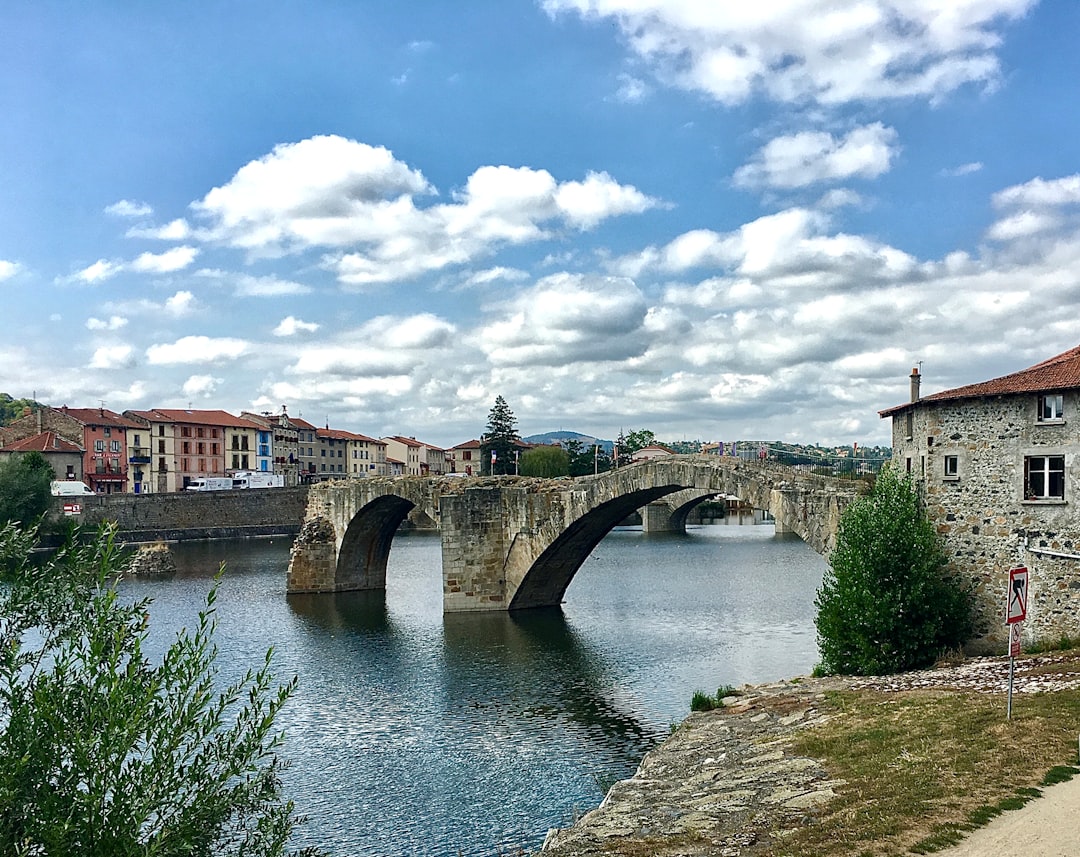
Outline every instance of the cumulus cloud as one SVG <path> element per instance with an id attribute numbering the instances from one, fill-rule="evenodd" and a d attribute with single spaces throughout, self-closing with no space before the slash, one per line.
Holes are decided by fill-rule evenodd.
<path id="1" fill-rule="evenodd" d="M 615 96 L 616 100 L 626 103 L 638 103 L 644 100 L 650 93 L 650 89 L 644 81 L 630 74 L 620 73 L 617 79 L 619 85 Z"/>
<path id="2" fill-rule="evenodd" d="M 173 343 L 152 344 L 146 351 L 147 362 L 153 365 L 161 365 L 210 363 L 225 360 L 234 360 L 246 353 L 250 344 L 243 340 L 234 338 L 214 338 L 198 335 L 183 337 Z"/>
<path id="3" fill-rule="evenodd" d="M 130 366 L 132 362 L 133 348 L 128 345 L 110 345 L 97 348 L 92 356 L 89 367 L 95 369 L 112 369 Z"/>
<path id="4" fill-rule="evenodd" d="M 851 102 L 914 97 L 937 99 L 966 84 L 994 87 L 1001 73 L 996 53 L 1002 28 L 1031 9 L 1037 0 L 965 0 L 948 3 L 911 3 L 900 0 L 784 0 L 753 4 L 702 3 L 697 0 L 542 0 L 548 14 L 573 13 L 587 20 L 610 20 L 618 27 L 629 49 L 667 85 L 701 93 L 723 104 L 738 104 L 758 94 L 780 102 L 837 105 Z"/>
<path id="5" fill-rule="evenodd" d="M 498 314 L 478 331 L 477 341 L 494 365 L 559 366 L 584 361 L 618 361 L 641 355 L 646 347 L 645 324 L 648 307 L 644 295 L 629 278 L 576 275 L 564 273 L 545 278 L 507 303 Z"/>
<path id="6" fill-rule="evenodd" d="M 239 297 L 274 297 L 309 294 L 314 290 L 305 284 L 271 275 L 263 276 L 256 276 L 217 269 L 202 269 L 197 272 L 197 276 L 232 286 L 234 294 Z"/>
<path id="7" fill-rule="evenodd" d="M 195 247 L 183 245 L 157 254 L 147 252 L 140 255 L 130 264 L 130 268 L 136 272 L 153 273 L 169 273 L 184 269 L 190 265 L 199 254 L 199 250 Z"/>
<path id="8" fill-rule="evenodd" d="M 128 319 L 118 315 L 113 315 L 107 320 L 103 320 L 92 317 L 87 320 L 86 327 L 91 330 L 100 331 L 115 331 L 127 325 Z"/>
<path id="9" fill-rule="evenodd" d="M 1053 235 L 1064 228 L 1075 228 L 1080 222 L 1080 173 L 1050 180 L 1039 177 L 1028 182 L 1003 189 L 993 196 L 993 205 L 1004 212 L 1003 216 L 990 227 L 987 234 L 993 240 L 1005 242 Z"/>
<path id="10" fill-rule="evenodd" d="M 77 282 L 93 285 L 111 278 L 123 269 L 123 264 L 119 262 L 101 259 L 74 274 L 70 279 Z"/>
<path id="11" fill-rule="evenodd" d="M 192 375 L 182 384 L 182 391 L 185 396 L 192 398 L 209 398 L 218 388 L 222 384 L 224 379 L 207 375 L 200 375 Z"/>
<path id="12" fill-rule="evenodd" d="M 467 277 L 462 283 L 462 287 L 467 288 L 479 286 L 485 286 L 497 282 L 518 282 L 528 279 L 528 273 L 520 269 L 501 266 L 491 268 L 476 272 Z"/>
<path id="13" fill-rule="evenodd" d="M 292 336 L 300 332 L 312 333 L 318 330 L 320 325 L 316 323 L 303 321 L 292 316 L 288 316 L 277 325 L 273 331 L 273 335 L 280 337 Z"/>
<path id="14" fill-rule="evenodd" d="M 855 128 L 840 140 L 827 132 L 804 132 L 773 139 L 754 155 L 750 163 L 738 169 L 734 175 L 734 183 L 739 187 L 792 189 L 820 183 L 842 181 L 853 178 L 874 178 L 888 171 L 897 151 L 895 130 L 880 123 Z"/>
<path id="15" fill-rule="evenodd" d="M 977 172 L 982 170 L 984 166 L 982 162 L 968 162 L 952 168 L 942 169 L 941 174 L 946 177 L 959 177 Z"/>
<path id="16" fill-rule="evenodd" d="M 175 317 L 183 317 L 192 313 L 197 306 L 197 302 L 193 294 L 187 290 L 179 290 L 167 299 L 164 304 L 164 308 L 166 312 Z"/>
<path id="17" fill-rule="evenodd" d="M 21 266 L 17 263 L 0 259 L 0 282 L 13 278 L 20 270 Z"/>
<path id="18" fill-rule="evenodd" d="M 105 213 L 113 216 L 129 218 L 145 217 L 150 215 L 154 212 L 151 206 L 143 202 L 139 202 L 125 199 L 122 199 L 108 206 L 104 210 Z"/>
<path id="19" fill-rule="evenodd" d="M 192 207 L 206 225 L 199 233 L 200 237 L 269 257 L 320 246 L 329 250 L 324 263 L 336 272 L 340 281 L 360 288 L 413 277 L 480 258 L 500 247 L 545 239 L 554 225 L 588 230 L 607 218 L 646 210 L 658 203 L 632 186 L 621 185 L 606 173 L 589 173 L 583 181 L 558 182 L 546 171 L 524 167 L 486 166 L 477 169 L 448 202 L 419 207 L 417 200 L 437 194 L 435 189 L 419 171 L 396 159 L 389 150 L 335 136 L 318 136 L 292 144 L 277 145 L 271 153 L 242 167 L 227 184 L 212 190 Z"/>
<path id="20" fill-rule="evenodd" d="M 185 219 L 176 219 L 162 226 L 139 226 L 130 228 L 125 232 L 126 237 L 173 241 L 186 241 L 193 237 L 193 231 Z"/>

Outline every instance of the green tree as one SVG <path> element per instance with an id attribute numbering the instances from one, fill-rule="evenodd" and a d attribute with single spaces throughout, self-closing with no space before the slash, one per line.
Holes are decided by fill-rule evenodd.
<path id="1" fill-rule="evenodd" d="M 559 446 L 542 445 L 526 450 L 521 454 L 519 473 L 524 476 L 530 476 L 550 478 L 565 476 L 569 475 L 570 458 L 566 450 Z"/>
<path id="2" fill-rule="evenodd" d="M 639 429 L 626 433 L 621 432 L 616 442 L 617 450 L 617 466 L 622 467 L 631 463 L 633 453 L 656 443 L 655 435 L 651 430 Z"/>
<path id="3" fill-rule="evenodd" d="M 973 627 L 972 590 L 946 571 L 947 559 L 938 535 L 922 511 L 914 484 L 890 467 L 881 472 L 869 494 L 850 505 L 841 516 L 836 545 L 815 603 L 817 607 L 816 623 L 822 671 L 831 674 L 887 674 L 930 666 L 942 652 L 962 645 L 971 635 Z"/>
<path id="4" fill-rule="evenodd" d="M 51 466 L 40 452 L 32 451 L 13 455 L 0 464 L 0 525 L 12 522 L 20 522 L 27 526 L 34 524 L 47 512 L 52 502 L 50 484 L 54 477 Z"/>
<path id="5" fill-rule="evenodd" d="M 18 418 L 23 416 L 26 408 L 35 410 L 41 407 L 38 403 L 30 399 L 15 399 L 6 393 L 0 393 L 0 426 L 8 424 Z"/>
<path id="6" fill-rule="evenodd" d="M 213 614 L 217 584 L 211 589 L 193 634 L 182 630 L 156 666 L 143 654 L 148 635 L 147 601 L 124 604 L 114 584 L 123 565 L 111 531 L 104 529 L 90 545 L 71 539 L 49 560 L 35 563 L 28 558 L 37 538 L 35 532 L 10 525 L 0 530 L 0 570 L 6 583 L 0 594 L 0 854 L 102 857 L 248 855 L 284 855 L 296 818 L 293 804 L 280 796 L 282 763 L 275 754 L 281 735 L 273 731 L 274 718 L 295 687 L 296 680 L 274 689 L 269 651 L 261 668 L 220 689 L 216 680 Z"/>
<path id="7" fill-rule="evenodd" d="M 498 395 L 490 412 L 485 432 L 481 437 L 481 453 L 484 472 L 490 475 L 514 474 L 515 470 L 515 457 L 518 439 L 515 416 L 503 397 Z M 493 452 L 495 457 L 494 463 L 492 459 Z"/>

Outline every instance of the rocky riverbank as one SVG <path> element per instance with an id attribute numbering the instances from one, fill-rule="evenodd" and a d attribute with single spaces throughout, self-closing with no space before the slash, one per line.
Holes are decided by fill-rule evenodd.
<path id="1" fill-rule="evenodd" d="M 661 857 L 743 857 L 804 824 L 845 785 L 830 776 L 819 761 L 793 753 L 794 736 L 829 719 L 822 704 L 827 691 L 847 688 L 889 692 L 942 688 L 1001 694 L 1007 687 L 1008 661 L 1003 658 L 979 658 L 951 667 L 877 678 L 804 678 L 743 689 L 738 695 L 726 698 L 724 708 L 690 715 L 668 740 L 645 757 L 633 778 L 614 785 L 601 805 L 570 828 L 550 832 L 543 853 L 557 857 L 591 857 L 595 855 L 657 855 Z M 1080 687 L 1080 663 L 1075 652 L 1068 655 L 1050 654 L 1024 658 L 1017 662 L 1017 694 L 1048 692 Z"/>

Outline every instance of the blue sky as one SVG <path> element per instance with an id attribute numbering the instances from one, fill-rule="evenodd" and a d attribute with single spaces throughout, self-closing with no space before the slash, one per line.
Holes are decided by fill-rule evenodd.
<path id="1" fill-rule="evenodd" d="M 605 437 L 642 427 L 670 439 L 764 438 L 813 443 L 888 442 L 888 424 L 876 412 L 906 400 L 910 368 L 920 363 L 927 393 L 1015 371 L 1080 344 L 1080 166 L 1077 155 L 1080 5 L 1066 0 L 784 0 L 755 4 L 690 0 L 479 0 L 475 2 L 71 3 L 14 1 L 0 8 L 0 286 L 8 331 L 0 343 L 0 391 L 61 405 L 279 410 L 368 435 L 407 434 L 448 446 L 479 435 L 496 394 L 505 396 L 525 434 L 565 428 Z"/>

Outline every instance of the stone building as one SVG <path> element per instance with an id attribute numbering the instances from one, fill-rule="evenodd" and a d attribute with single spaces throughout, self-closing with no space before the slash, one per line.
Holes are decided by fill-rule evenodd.
<path id="1" fill-rule="evenodd" d="M 1076 348 L 1017 373 L 921 397 L 919 370 L 912 369 L 910 402 L 879 412 L 892 420 L 893 462 L 912 476 L 919 487 L 930 519 L 938 529 L 955 570 L 974 577 L 979 598 L 981 638 L 973 648 L 1004 652 L 1007 634 L 1003 621 L 1009 569 L 1024 565 L 1030 572 L 1028 618 L 1023 627 L 1023 640 L 1055 642 L 1062 636 L 1080 637 L 1080 349 Z"/>

